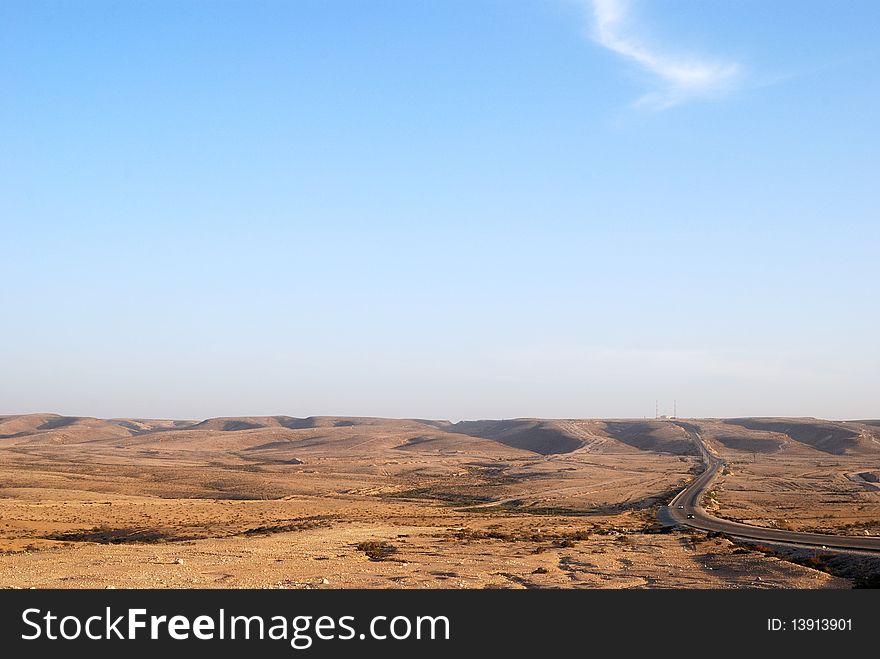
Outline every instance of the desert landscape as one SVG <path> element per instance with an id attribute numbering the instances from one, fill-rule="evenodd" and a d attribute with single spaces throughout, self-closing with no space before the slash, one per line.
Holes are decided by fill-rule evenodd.
<path id="1" fill-rule="evenodd" d="M 769 418 L 444 421 L 347 417 L 244 417 L 191 420 L 109 419 L 32 414 L 0 417 L 0 586 L 17 588 L 848 588 L 876 581 L 876 557 L 869 552 L 803 549 L 799 553 L 661 521 L 657 513 L 705 469 L 701 446 L 724 459 L 724 466 L 703 499 L 706 511 L 717 517 L 761 527 L 872 538 L 880 533 L 880 422 Z"/>

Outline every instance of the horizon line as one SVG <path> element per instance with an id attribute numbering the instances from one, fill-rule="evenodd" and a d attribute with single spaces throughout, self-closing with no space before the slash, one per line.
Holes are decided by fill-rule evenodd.
<path id="1" fill-rule="evenodd" d="M 0 413 L 0 419 L 8 417 L 37 416 L 43 415 L 77 419 L 93 419 L 107 421 L 125 420 L 188 421 L 199 423 L 216 419 L 273 418 L 285 417 L 304 420 L 314 418 L 370 419 L 408 421 L 445 421 L 451 423 L 482 421 L 504 421 L 527 420 L 558 421 L 573 420 L 598 421 L 623 419 L 667 421 L 746 419 L 770 418 L 777 419 L 811 419 L 835 422 L 858 422 L 879 420 L 880 416 L 874 417 L 868 416 L 844 418 L 807 415 L 794 415 L 742 414 L 730 416 L 694 416 L 668 415 L 650 416 L 646 415 L 636 416 L 615 415 L 605 416 L 515 416 L 468 418 L 463 417 L 454 422 L 451 418 L 436 418 L 425 416 L 391 416 L 352 414 L 310 414 L 303 416 L 282 413 L 274 414 L 236 414 L 201 417 L 141 416 L 99 416 L 40 411 L 38 412 L 26 412 Z"/>

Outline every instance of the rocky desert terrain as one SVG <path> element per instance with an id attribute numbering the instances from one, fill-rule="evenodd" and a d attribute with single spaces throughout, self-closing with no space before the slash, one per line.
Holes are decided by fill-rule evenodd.
<path id="1" fill-rule="evenodd" d="M 34 414 L 0 417 L 0 586 L 20 588 L 115 588 L 194 587 L 219 588 L 579 588 L 849 588 L 852 580 L 780 558 L 770 552 L 687 529 L 663 527 L 657 521 L 656 510 L 702 470 L 701 456 L 686 428 L 697 428 L 706 443 L 728 462 L 707 503 L 714 514 L 758 525 L 849 534 L 880 534 L 880 421 L 832 422 L 810 419 L 656 420 L 652 419 L 447 421 L 336 417 L 243 417 L 202 420 L 103 419 Z"/>

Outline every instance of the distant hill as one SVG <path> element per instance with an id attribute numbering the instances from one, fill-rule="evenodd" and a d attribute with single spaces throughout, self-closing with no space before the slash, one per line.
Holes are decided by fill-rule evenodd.
<path id="1" fill-rule="evenodd" d="M 809 418 L 746 418 L 742 419 L 727 419 L 726 424 L 733 426 L 739 426 L 753 430 L 760 430 L 781 433 L 794 441 L 826 453 L 838 455 L 873 451 L 880 446 L 872 446 L 870 441 L 857 429 L 838 423 Z"/>
<path id="2" fill-rule="evenodd" d="M 681 455 L 699 455 L 698 450 L 685 429 L 674 423 L 656 420 L 639 421 L 625 420 L 618 421 L 605 421 L 604 426 L 605 433 L 616 440 L 640 450 L 669 453 Z"/>
<path id="3" fill-rule="evenodd" d="M 500 421 L 485 420 L 481 421 L 463 421 L 446 427 L 449 431 L 496 441 L 511 447 L 545 455 L 571 452 L 584 446 L 584 440 L 574 435 L 571 431 L 560 428 L 559 423 L 551 420 L 529 419 L 516 419 Z"/>
<path id="4" fill-rule="evenodd" d="M 211 430 L 225 432 L 257 429 L 262 428 L 280 428 L 297 429 L 347 427 L 366 425 L 384 425 L 393 420 L 370 417 L 348 417 L 316 416 L 301 418 L 280 415 L 274 416 L 240 417 L 221 417 L 213 418 L 188 426 L 192 430 Z"/>
<path id="5" fill-rule="evenodd" d="M 268 459 L 295 460 L 303 450 L 325 454 L 392 450 L 408 452 L 474 452 L 498 456 L 566 454 L 576 451 L 624 452 L 641 451 L 681 455 L 699 455 L 688 431 L 700 429 L 706 438 L 732 450 L 767 453 L 799 446 L 831 454 L 876 453 L 880 448 L 880 421 L 836 422 L 804 418 L 750 418 L 682 421 L 631 419 L 539 419 L 531 418 L 450 422 L 419 419 L 386 419 L 375 417 L 316 416 L 301 418 L 282 415 L 270 416 L 217 417 L 200 421 L 141 419 L 103 419 L 52 414 L 0 415 L 0 446 L 71 444 L 83 442 L 104 442 L 116 448 L 136 447 L 142 450 L 232 451 L 249 456 L 265 455 Z"/>
<path id="6" fill-rule="evenodd" d="M 90 440 L 130 436 L 133 431 L 118 422 L 90 417 L 63 416 L 55 414 L 31 414 L 0 417 L 0 439 L 21 439 L 29 441 L 45 441 L 55 443 L 71 443 Z"/>

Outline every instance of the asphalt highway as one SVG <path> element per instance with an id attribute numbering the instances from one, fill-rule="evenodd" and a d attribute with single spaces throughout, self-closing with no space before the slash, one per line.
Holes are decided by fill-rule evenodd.
<path id="1" fill-rule="evenodd" d="M 825 549 L 842 549 L 872 551 L 880 551 L 880 536 L 848 536 L 828 534 L 795 532 L 779 529 L 760 527 L 727 520 L 710 515 L 700 504 L 704 495 L 725 465 L 723 460 L 708 449 L 699 433 L 692 430 L 687 430 L 701 451 L 706 467 L 705 471 L 674 497 L 668 506 L 664 506 L 659 513 L 661 521 L 682 525 L 706 531 L 715 531 L 742 538 L 797 545 L 813 546 Z"/>

